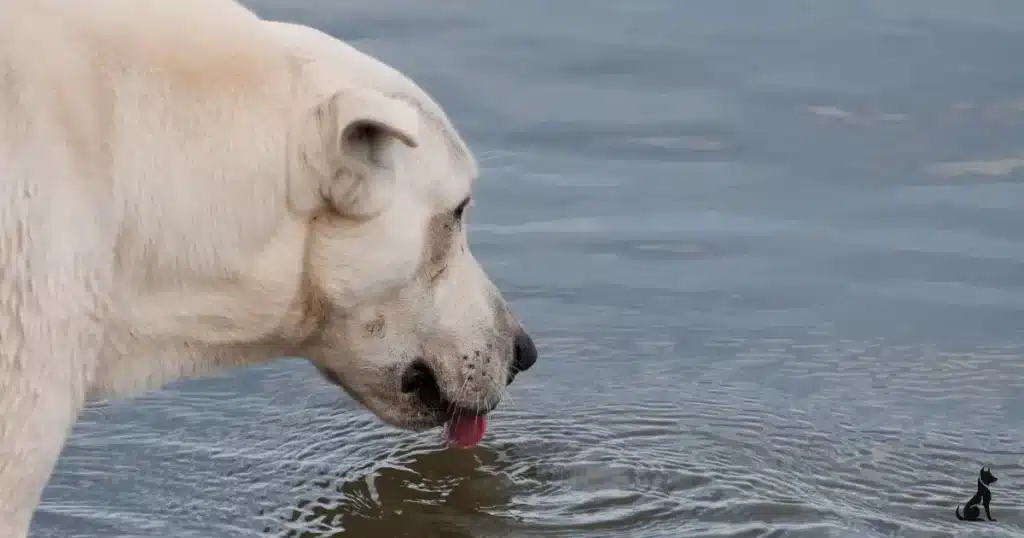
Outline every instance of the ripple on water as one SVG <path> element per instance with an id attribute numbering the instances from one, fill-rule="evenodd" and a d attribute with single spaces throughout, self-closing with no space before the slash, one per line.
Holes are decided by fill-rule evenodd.
<path id="1" fill-rule="evenodd" d="M 980 464 L 998 468 L 1002 485 L 1024 481 L 1020 430 L 1005 426 L 1014 392 L 1015 347 L 935 353 L 922 346 L 887 347 L 881 343 L 822 338 L 824 343 L 808 342 L 807 332 L 799 343 L 782 338 L 718 339 L 730 346 L 733 361 L 694 354 L 670 366 L 649 360 L 644 371 L 604 370 L 622 346 L 607 348 L 600 338 L 574 350 L 574 340 L 553 338 L 553 354 L 569 362 L 591 360 L 589 391 L 524 377 L 513 392 L 516 399 L 498 410 L 483 446 L 464 451 L 442 449 L 439 434 L 415 435 L 385 427 L 320 382 L 273 370 L 261 379 L 279 386 L 268 401 L 241 395 L 167 393 L 96 411 L 119 420 L 100 425 L 88 419 L 67 452 L 39 518 L 47 528 L 75 528 L 94 535 L 248 536 L 258 528 L 273 536 L 307 537 L 452 536 L 664 537 L 695 536 L 950 536 L 951 509 L 968 497 Z M 999 488 L 998 518 L 1012 522 L 1024 497 L 1011 486 Z M 937 390 L 919 378 L 929 378 L 959 399 L 935 413 L 923 412 Z M 991 378 L 959 376 L 961 368 L 1011 373 Z M 119 427 L 135 412 L 150 419 Z M 152 417 L 168 417 L 169 427 Z"/>
<path id="2" fill-rule="evenodd" d="M 752 474 L 750 457 L 742 457 L 744 450 L 722 451 L 723 442 L 699 442 L 724 424 L 710 425 L 680 445 L 680 409 L 657 402 L 640 402 L 564 415 L 573 418 L 559 418 L 516 410 L 505 412 L 492 437 L 498 440 L 469 451 L 442 450 L 437 444 L 409 438 L 386 458 L 378 460 L 362 473 L 322 477 L 322 482 L 308 482 L 294 506 L 275 509 L 276 521 L 265 530 L 285 536 L 306 537 L 327 536 L 344 531 L 346 536 L 622 536 L 677 536 L 681 528 L 694 536 L 711 536 L 731 527 L 730 536 L 763 536 L 788 528 L 790 535 L 812 536 L 828 527 L 824 522 L 839 519 L 834 505 L 809 504 L 807 486 L 792 471 L 768 468 Z M 765 417 L 739 413 L 744 429 Z M 737 521 L 761 522 L 738 527 Z M 643 432 L 641 443 L 633 432 Z"/>
<path id="3" fill-rule="evenodd" d="M 344 530 L 347 535 L 386 536 L 502 536 L 514 531 L 531 535 L 554 534 L 573 529 L 588 529 L 593 532 L 656 529 L 688 509 L 675 493 L 702 486 L 708 479 L 695 471 L 632 450 L 610 430 L 596 426 L 582 429 L 576 424 L 570 437 L 564 434 L 569 425 L 544 416 L 515 415 L 503 418 L 501 428 L 507 431 L 501 442 L 467 451 L 441 450 L 437 445 L 413 441 L 373 467 L 363 478 L 326 477 L 319 494 L 305 494 L 293 507 L 276 510 L 281 517 L 265 530 L 289 536 L 324 536 Z"/>

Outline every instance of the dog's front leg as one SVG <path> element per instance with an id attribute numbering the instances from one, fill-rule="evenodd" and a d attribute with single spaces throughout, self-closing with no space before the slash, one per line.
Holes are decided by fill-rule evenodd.
<path id="1" fill-rule="evenodd" d="M 72 426 L 83 405 L 85 383 L 84 366 L 94 364 L 95 338 L 82 338 L 83 332 L 52 325 L 3 316 L 0 325 L 0 536 L 7 538 L 21 538 L 27 536 L 32 517 Z"/>
<path id="2" fill-rule="evenodd" d="M 995 521 L 997 520 L 993 519 L 990 512 L 989 501 L 986 499 L 983 506 L 986 514 L 987 519 L 990 521 Z"/>

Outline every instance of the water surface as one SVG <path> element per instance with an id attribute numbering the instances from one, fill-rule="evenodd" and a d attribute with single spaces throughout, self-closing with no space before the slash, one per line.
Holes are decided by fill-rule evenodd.
<path id="1" fill-rule="evenodd" d="M 417 0 L 253 1 L 266 16 L 308 23 L 349 41 L 410 74 L 442 103 L 480 157 L 484 172 L 471 218 L 474 249 L 531 330 L 543 354 L 538 366 L 519 378 L 482 446 L 470 451 L 443 451 L 436 435 L 412 435 L 385 428 L 297 360 L 176 385 L 144 397 L 92 409 L 76 429 L 37 515 L 36 537 L 225 537 L 261 535 L 304 537 L 739 537 L 1024 536 L 1024 195 L 1024 5 L 1016 0 L 738 1 L 484 0 L 423 3 Z M 981 465 L 993 467 L 996 523 L 967 525 L 954 521 L 953 508 L 968 498 Z"/>

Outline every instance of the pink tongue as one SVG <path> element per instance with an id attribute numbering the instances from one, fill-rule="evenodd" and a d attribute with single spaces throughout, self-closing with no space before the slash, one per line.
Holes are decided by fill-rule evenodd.
<path id="1" fill-rule="evenodd" d="M 482 439 L 485 433 L 486 427 L 486 418 L 483 416 L 470 416 L 455 418 L 448 422 L 446 429 L 447 439 L 457 447 L 462 448 L 470 448 L 478 444 Z"/>

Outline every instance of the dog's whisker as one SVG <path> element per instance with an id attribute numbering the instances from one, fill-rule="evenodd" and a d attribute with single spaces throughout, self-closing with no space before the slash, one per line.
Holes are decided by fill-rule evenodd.
<path id="1" fill-rule="evenodd" d="M 506 406 L 514 406 L 515 402 L 507 385 L 503 381 L 493 378 L 489 381 L 491 391 L 496 392 L 500 401 L 506 402 Z"/>

